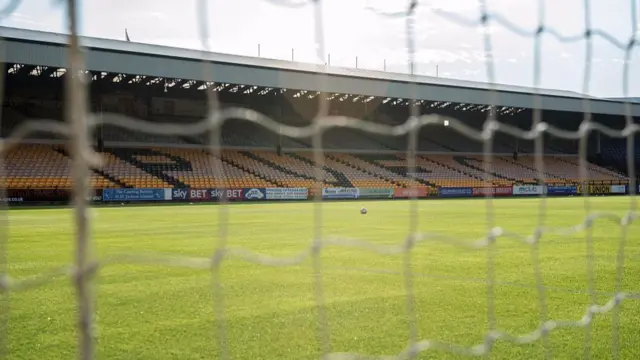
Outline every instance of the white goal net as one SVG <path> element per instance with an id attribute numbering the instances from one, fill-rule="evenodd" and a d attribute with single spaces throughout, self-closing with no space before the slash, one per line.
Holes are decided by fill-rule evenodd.
<path id="1" fill-rule="evenodd" d="M 493 182 L 493 138 L 499 133 L 534 142 L 534 163 L 538 181 L 544 183 L 547 176 L 543 152 L 545 135 L 579 141 L 580 177 L 586 190 L 589 181 L 587 155 L 589 133 L 600 132 L 612 138 L 628 138 L 627 154 L 635 154 L 634 137 L 638 129 L 631 114 L 631 105 L 627 106 L 626 126 L 622 129 L 614 129 L 592 120 L 589 97 L 584 97 L 583 122 L 577 131 L 569 131 L 548 124 L 543 117 L 541 96 L 532 96 L 533 122 L 531 129 L 525 130 L 500 122 L 494 112 L 490 112 L 482 129 L 478 130 L 455 118 L 423 113 L 417 104 L 409 102 L 410 116 L 402 125 L 390 126 L 348 117 L 330 115 L 327 96 L 318 96 L 318 112 L 309 127 L 292 127 L 250 109 L 238 107 L 221 107 L 215 91 L 208 91 L 208 117 L 195 124 L 159 124 L 122 116 L 92 114 L 87 106 L 89 80 L 82 71 L 86 69 L 78 29 L 79 18 L 78 1 L 68 0 L 66 6 L 69 28 L 68 75 L 65 80 L 66 123 L 44 121 L 26 122 L 8 138 L 0 141 L 0 150 L 4 151 L 34 130 L 58 133 L 69 138 L 69 152 L 73 159 L 72 174 L 73 180 L 76 263 L 62 272 L 72 277 L 77 295 L 77 330 L 80 359 L 95 359 L 97 342 L 93 282 L 104 262 L 92 256 L 91 218 L 89 214 L 90 167 L 100 167 L 100 159 L 93 150 L 89 132 L 103 123 L 134 131 L 162 135 L 182 136 L 210 134 L 210 150 L 216 160 L 220 158 L 221 144 L 220 130 L 223 123 L 240 119 L 252 122 L 289 138 L 312 138 L 317 184 L 313 214 L 314 239 L 306 251 L 294 257 L 280 258 L 263 255 L 227 245 L 229 205 L 223 204 L 215 210 L 220 212 L 215 253 L 204 259 L 160 257 L 156 258 L 132 256 L 125 260 L 211 269 L 218 353 L 202 356 L 226 359 L 232 358 L 227 345 L 229 338 L 225 316 L 225 305 L 221 273 L 225 260 L 231 256 L 266 266 L 287 266 L 312 261 L 319 349 L 325 359 L 356 359 L 383 356 L 374 350 L 372 354 L 332 348 L 330 322 L 323 287 L 322 252 L 329 247 L 338 246 L 362 249 L 383 255 L 402 254 L 402 272 L 408 327 L 407 343 L 399 354 L 385 354 L 383 358 L 410 359 L 449 354 L 475 356 L 491 355 L 499 341 L 521 344 L 543 343 L 545 357 L 552 358 L 554 353 L 548 339 L 555 332 L 567 327 L 584 328 L 584 336 L 574 339 L 584 344 L 584 352 L 574 357 L 592 357 L 591 343 L 595 335 L 590 333 L 591 324 L 601 313 L 610 316 L 610 349 L 606 352 L 613 358 L 622 358 L 621 307 L 625 304 L 635 304 L 640 294 L 622 286 L 628 240 L 635 231 L 631 224 L 637 216 L 635 158 L 628 155 L 629 187 L 628 208 L 623 216 L 598 209 L 587 191 L 583 192 L 584 216 L 582 222 L 566 227 L 547 226 L 547 199 L 543 194 L 534 204 L 540 211 L 535 226 L 526 232 L 514 231 L 497 221 L 494 213 L 495 201 L 489 193 L 483 201 L 486 234 L 475 241 L 462 241 L 454 235 L 430 233 L 419 220 L 419 200 L 409 200 L 409 227 L 403 240 L 394 246 L 331 236 L 325 233 L 322 194 L 325 158 L 322 135 L 331 128 L 351 128 L 373 134 L 403 136 L 408 139 L 407 174 L 415 173 L 419 130 L 447 122 L 448 126 L 466 137 L 484 143 L 483 162 L 486 184 Z M 486 309 L 476 309 L 486 313 L 487 326 L 481 342 L 473 345 L 445 341 L 434 334 L 424 338 L 419 328 L 414 287 L 419 278 L 413 273 L 412 253 L 420 244 L 432 241 L 444 242 L 462 248 L 484 250 L 486 254 Z M 593 61 L 590 57 L 593 39 L 606 40 L 622 54 L 623 94 L 628 95 L 631 78 L 631 58 L 637 44 L 636 33 L 630 33 L 628 39 L 617 40 L 590 24 L 589 0 L 585 0 L 585 31 L 577 36 L 562 35 L 544 24 L 545 1 L 538 1 L 538 27 L 528 30 L 509 21 L 508 16 L 492 12 L 490 1 L 479 0 L 480 14 L 464 15 L 433 9 L 433 14 L 463 26 L 475 27 L 482 31 L 485 71 L 490 84 L 495 84 L 497 67 L 493 60 L 491 26 L 500 26 L 504 30 L 534 40 L 532 79 L 535 86 L 540 86 L 543 37 L 550 36 L 563 43 L 585 42 L 583 92 L 589 93 Z M 584 259 L 589 284 L 579 284 L 590 296 L 590 303 L 576 303 L 583 311 L 580 317 L 569 319 L 554 319 L 547 303 L 548 292 L 539 260 L 540 245 L 548 235 L 567 237 L 583 232 L 587 255 Z M 500 255 L 495 244 L 503 241 L 517 242 L 530 247 L 537 298 L 531 300 L 539 314 L 537 324 L 524 333 L 503 332 L 497 319 L 495 304 L 497 276 L 494 264 Z M 591 231 L 605 219 L 616 242 L 617 253 L 606 261 L 615 264 L 615 283 L 605 302 L 598 296 L 593 275 L 598 267 Z M 367 10 L 382 18 L 391 17 L 405 20 L 409 69 L 415 68 L 417 12 L 428 3 L 413 0 L 390 11 L 379 8 L 372 2 L 367 4 Z M 314 12 L 318 73 L 327 71 L 323 34 L 330 23 L 323 12 L 323 0 L 307 1 L 267 0 L 278 6 L 294 8 L 311 7 Z M 46 274 L 34 280 L 22 281 L 9 276 L 7 258 L 7 230 L 2 230 L 0 247 L 3 299 L 8 302 L 9 293 L 39 286 L 59 274 Z M 203 64 L 210 61 L 209 44 L 213 38 L 206 15 L 214 2 L 198 0 L 196 6 L 201 16 L 198 23 Z M 5 355 L 9 317 L 9 305 L 0 305 L 3 322 L 0 329 Z M 634 0 L 629 0 L 630 19 L 618 19 L 634 29 L 638 27 L 637 6 Z M 19 6 L 19 1 L 10 1 L 1 14 L 7 16 Z M 9 209 L 2 214 L 2 229 L 9 228 Z M 215 82 L 215 76 L 203 65 L 203 77 Z M 491 90 L 490 101 L 495 105 L 499 100 L 499 92 Z M 218 178 L 224 178 L 223 167 L 220 162 L 215 166 Z"/>

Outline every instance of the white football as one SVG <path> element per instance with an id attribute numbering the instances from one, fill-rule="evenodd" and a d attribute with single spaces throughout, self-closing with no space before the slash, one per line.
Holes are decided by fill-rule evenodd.
<path id="1" fill-rule="evenodd" d="M 362 215 L 367 214 L 367 209 L 363 207 L 362 207 L 360 212 L 361 212 Z"/>

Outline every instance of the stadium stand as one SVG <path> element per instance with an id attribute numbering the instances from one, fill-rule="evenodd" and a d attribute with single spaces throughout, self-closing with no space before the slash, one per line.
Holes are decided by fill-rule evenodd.
<path id="1" fill-rule="evenodd" d="M 222 159 L 217 159 L 205 150 L 161 148 L 156 150 L 173 156 L 177 163 L 182 163 L 181 167 L 169 166 L 164 168 L 163 173 L 176 179 L 183 183 L 186 187 L 201 188 L 211 188 L 222 187 L 237 188 L 260 187 L 271 187 L 279 185 L 267 180 L 261 168 L 253 167 L 234 151 L 223 152 Z M 217 171 L 220 171 L 222 176 L 216 173 L 216 167 L 218 164 L 222 167 Z"/>
<path id="2" fill-rule="evenodd" d="M 545 158 L 545 167 L 549 169 L 552 174 L 556 174 L 576 181 L 581 178 L 579 171 L 579 160 L 578 156 L 562 157 L 549 156 Z M 609 181 L 613 182 L 617 181 L 626 180 L 625 176 L 604 168 L 589 163 L 587 166 L 588 171 L 587 174 L 588 179 L 598 181 Z"/>
<path id="3" fill-rule="evenodd" d="M 426 183 L 421 183 L 407 176 L 406 171 L 406 166 L 398 168 L 396 172 L 366 161 L 357 157 L 357 156 L 349 154 L 331 154 L 330 156 L 338 161 L 348 165 L 353 166 L 366 172 L 380 179 L 384 179 L 397 187 L 405 187 L 409 188 L 413 187 L 432 186 L 433 184 Z"/>
<path id="4" fill-rule="evenodd" d="M 69 169 L 70 163 L 70 159 L 50 146 L 33 144 L 34 145 L 26 145 L 22 144 L 10 149 L 5 159 L 5 169 L 6 183 L 8 188 L 32 189 L 43 189 L 70 188 L 72 183 Z M 97 173 L 93 173 L 90 180 L 91 184 L 94 188 L 102 188 L 125 187 L 115 178 L 111 178 Z"/>
<path id="5" fill-rule="evenodd" d="M 264 169 L 262 173 L 277 183 L 285 187 L 305 187 L 309 188 L 315 186 L 316 179 L 314 167 L 310 163 L 302 161 L 290 156 L 278 156 L 276 153 L 267 151 L 240 151 L 239 154 L 247 159 L 254 167 Z M 323 184 L 327 187 L 337 183 L 335 177 L 329 172 L 322 170 L 321 173 L 325 180 Z"/>
<path id="6" fill-rule="evenodd" d="M 99 153 L 102 157 L 103 165 L 101 170 L 128 186 L 135 188 L 160 188 L 171 187 L 168 183 L 144 171 L 125 161 L 120 159 L 114 154 L 106 152 Z"/>
<path id="7" fill-rule="evenodd" d="M 103 165 L 92 170 L 92 186 L 97 188 L 118 187 L 154 188 L 191 187 L 315 187 L 316 175 L 310 139 L 290 139 L 246 120 L 231 119 L 224 124 L 221 133 L 223 150 L 218 161 L 207 151 L 208 134 L 187 136 L 157 135 L 107 125 L 94 129 L 95 135 L 106 145 L 100 149 Z M 346 128 L 328 130 L 323 134 L 324 165 L 321 171 L 325 187 L 411 188 L 466 187 L 485 186 L 484 143 L 468 138 L 444 124 L 422 128 L 418 134 L 416 167 L 413 173 L 407 171 L 407 137 L 384 136 Z M 162 89 L 159 78 L 103 73 L 97 77 L 91 107 L 95 113 L 108 112 L 160 123 L 194 123 L 205 115 L 204 97 L 201 91 L 181 86 Z M 70 188 L 69 159 L 64 149 L 64 138 L 44 132 L 35 132 L 28 135 L 30 140 L 14 148 L 6 157 L 7 185 L 13 188 Z M 49 76 L 45 79 L 22 70 L 27 67 L 9 64 L 1 134 L 6 137 L 28 118 L 62 119 L 63 113 L 60 98 L 62 79 L 57 70 L 40 72 Z M 223 107 L 234 104 L 260 111 L 285 126 L 309 126 L 317 110 L 317 102 L 311 93 L 221 84 L 217 89 Z M 505 133 L 496 133 L 491 143 L 494 154 L 490 170 L 491 186 L 537 183 L 538 172 L 533 156 L 533 141 L 517 141 Z M 364 96 L 340 96 L 330 101 L 331 114 L 352 116 L 387 125 L 401 125 L 408 115 L 407 101 L 386 99 L 360 103 Z M 600 142 L 589 137 L 589 178 L 595 182 L 618 183 L 626 181 L 626 143 L 613 139 Z M 545 134 L 544 141 L 545 182 L 558 184 L 575 183 L 580 179 L 576 141 L 554 138 Z M 420 112 L 446 115 L 462 120 L 470 128 L 481 129 L 486 118 L 488 106 L 425 102 Z M 530 129 L 532 115 L 524 109 L 503 109 L 497 114 L 500 121 L 524 130 Z M 546 112 L 545 121 L 561 123 L 564 128 L 575 130 L 582 118 L 578 114 Z M 219 162 L 222 175 L 214 170 Z"/>
<path id="8" fill-rule="evenodd" d="M 155 188 L 184 187 L 314 187 L 315 175 L 313 152 L 290 152 L 279 155 L 274 151 L 262 150 L 223 150 L 221 160 L 223 178 L 214 172 L 215 158 L 202 149 L 183 149 L 164 146 L 153 149 L 158 155 L 149 155 L 148 150 L 130 148 L 108 149 L 101 153 L 103 164 L 99 169 L 93 169 L 92 185 L 97 188 L 120 187 Z M 485 166 L 483 158 L 478 155 L 423 154 L 416 157 L 416 173 L 407 174 L 407 160 L 404 154 L 385 155 L 342 152 L 325 153 L 323 174 L 325 186 L 388 187 L 425 187 L 458 186 L 465 187 L 484 186 Z M 5 160 L 8 186 L 14 188 L 68 188 L 72 185 L 69 176 L 69 159 L 59 147 L 41 144 L 21 144 L 10 151 Z M 491 184 L 495 186 L 508 186 L 518 183 L 535 183 L 537 176 L 535 160 L 532 156 L 521 156 L 516 160 L 508 156 L 499 155 L 492 158 Z M 546 183 L 576 183 L 580 178 L 578 156 L 544 156 Z M 588 174 L 590 180 L 615 183 L 625 181 L 626 175 L 589 163 Z"/>

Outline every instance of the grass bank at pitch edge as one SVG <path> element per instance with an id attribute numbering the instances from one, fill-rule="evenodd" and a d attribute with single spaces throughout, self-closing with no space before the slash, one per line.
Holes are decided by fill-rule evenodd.
<path id="1" fill-rule="evenodd" d="M 217 201 L 205 202 L 172 202 L 168 201 L 148 202 L 92 202 L 89 206 L 93 208 L 132 207 L 149 207 L 172 206 L 206 206 L 251 205 L 284 204 L 295 203 L 299 204 L 319 202 L 313 198 L 306 200 L 272 200 L 250 201 L 233 201 L 222 203 Z M 392 201 L 397 202 L 420 201 L 485 201 L 488 199 L 504 201 L 510 200 L 520 201 L 540 198 L 537 196 L 505 197 L 492 197 L 490 198 L 485 196 L 469 198 L 441 198 L 433 197 L 410 199 L 391 198 L 387 199 L 352 199 L 348 200 L 338 199 L 323 199 L 320 202 L 325 203 L 344 203 L 363 202 L 361 203 Z M 13 211 L 20 210 L 51 209 L 72 209 L 74 204 L 16 204 L 7 208 Z M 574 196 L 552 196 L 546 198 L 555 200 L 564 199 L 585 199 L 585 195 L 576 195 Z M 605 197 L 628 198 L 628 195 L 609 194 L 611 195 L 591 195 L 586 198 L 590 199 Z"/>

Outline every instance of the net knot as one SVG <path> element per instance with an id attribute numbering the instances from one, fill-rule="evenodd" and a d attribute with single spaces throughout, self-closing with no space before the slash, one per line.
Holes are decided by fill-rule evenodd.
<path id="1" fill-rule="evenodd" d="M 213 254 L 211 258 L 211 266 L 215 268 L 219 266 L 225 258 L 227 251 L 224 247 L 220 249 L 216 249 Z"/>
<path id="2" fill-rule="evenodd" d="M 557 322 L 552 320 L 551 320 L 544 322 L 542 329 L 543 334 L 547 334 L 553 330 L 557 327 Z"/>
<path id="3" fill-rule="evenodd" d="M 640 132 L 640 125 L 636 124 L 631 124 L 627 126 L 622 131 L 622 136 L 627 138 L 633 135 L 638 132 Z"/>
<path id="4" fill-rule="evenodd" d="M 407 14 L 410 15 L 415 12 L 415 11 L 418 6 L 419 2 L 416 0 L 411 0 L 409 6 L 407 10 Z"/>
<path id="5" fill-rule="evenodd" d="M 592 227 L 594 223 L 594 218 L 591 216 L 589 216 L 585 218 L 584 225 L 585 229 L 588 229 Z"/>
<path id="6" fill-rule="evenodd" d="M 407 129 L 409 133 L 415 133 L 420 127 L 421 126 L 419 117 L 411 116 L 407 121 L 406 123 Z"/>
<path id="7" fill-rule="evenodd" d="M 542 237 L 544 232 L 542 228 L 540 227 L 536 227 L 531 235 L 527 238 L 526 242 L 530 245 L 534 245 L 538 243 Z"/>
<path id="8" fill-rule="evenodd" d="M 632 37 L 630 39 L 627 45 L 627 51 L 628 51 L 632 50 L 635 46 L 637 42 L 636 38 L 636 34 L 634 33 Z"/>
<path id="9" fill-rule="evenodd" d="M 420 351 L 420 347 L 418 343 L 413 342 L 410 345 L 407 349 L 404 354 L 404 358 L 409 359 L 414 359 L 419 355 Z"/>
<path id="10" fill-rule="evenodd" d="M 480 18 L 480 22 L 482 25 L 486 25 L 489 22 L 490 18 L 489 14 L 487 12 L 483 12 Z"/>
<path id="11" fill-rule="evenodd" d="M 589 40 L 593 35 L 593 30 L 591 28 L 587 28 L 586 30 L 585 28 L 584 36 L 585 40 Z"/>
<path id="12" fill-rule="evenodd" d="M 495 120 L 491 119 L 486 122 L 482 133 L 481 136 L 484 141 L 488 141 L 492 139 L 494 133 L 499 130 L 500 126 L 499 122 Z"/>
<path id="13" fill-rule="evenodd" d="M 503 236 L 504 232 L 504 230 L 500 227 L 495 227 L 491 229 L 489 233 L 488 239 L 487 239 L 489 244 L 494 243 L 497 239 L 498 237 Z"/>
<path id="14" fill-rule="evenodd" d="M 581 137 L 587 136 L 590 131 L 592 129 L 592 125 L 591 124 L 587 119 L 580 124 L 578 131 Z"/>
<path id="15" fill-rule="evenodd" d="M 618 306 L 622 301 L 626 299 L 626 294 L 624 293 L 617 293 L 614 298 L 614 306 Z"/>
<path id="16" fill-rule="evenodd" d="M 2 274 L 2 276 L 0 276 L 0 291 L 4 293 L 10 290 L 14 282 L 12 278 L 7 274 Z"/>
<path id="17" fill-rule="evenodd" d="M 631 224 L 633 222 L 634 218 L 635 217 L 633 212 L 629 212 L 628 214 L 623 217 L 622 217 L 620 222 L 621 226 L 627 226 Z"/>
<path id="18" fill-rule="evenodd" d="M 420 239 L 420 235 L 418 234 L 411 234 L 407 236 L 404 246 L 405 247 L 405 251 L 411 251 L 415 245 Z"/>
<path id="19" fill-rule="evenodd" d="M 226 119 L 226 117 L 222 115 L 222 113 L 213 107 L 209 112 L 207 119 L 208 127 L 209 131 L 217 131 L 223 124 Z"/>
<path id="20" fill-rule="evenodd" d="M 322 244 L 322 240 L 320 239 L 315 239 L 312 244 L 310 249 L 311 251 L 311 255 L 313 256 L 317 256 L 319 255 L 321 251 L 323 246 Z"/>
<path id="21" fill-rule="evenodd" d="M 534 137 L 538 137 L 541 134 L 545 132 L 549 129 L 549 125 L 548 124 L 544 122 L 541 122 L 537 124 L 533 127 Z"/>
<path id="22" fill-rule="evenodd" d="M 71 277 L 76 283 L 87 282 L 92 276 L 96 274 L 99 267 L 99 263 L 94 261 L 88 263 L 82 268 L 75 266 L 70 269 Z"/>

